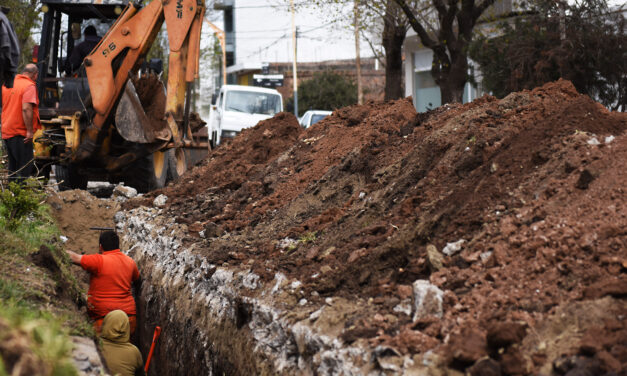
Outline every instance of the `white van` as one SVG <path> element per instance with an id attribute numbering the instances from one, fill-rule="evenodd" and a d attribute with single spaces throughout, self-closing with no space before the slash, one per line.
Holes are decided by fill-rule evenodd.
<path id="1" fill-rule="evenodd" d="M 258 122 L 272 117 L 283 110 L 282 96 L 277 90 L 252 86 L 230 85 L 223 85 L 220 90 L 215 103 L 212 107 L 208 124 L 209 138 L 212 145 L 219 145 L 222 138 L 230 138 L 234 137 L 243 129 L 255 126 Z"/>

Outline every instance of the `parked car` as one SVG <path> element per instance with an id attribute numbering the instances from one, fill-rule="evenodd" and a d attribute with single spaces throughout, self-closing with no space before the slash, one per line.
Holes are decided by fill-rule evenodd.
<path id="1" fill-rule="evenodd" d="M 304 128 L 308 128 L 332 113 L 332 111 L 316 110 L 309 110 L 302 116 L 299 122 Z"/>
<path id="2" fill-rule="evenodd" d="M 250 86 L 232 85 L 223 85 L 218 95 L 216 104 L 212 106 L 208 124 L 209 138 L 213 146 L 218 145 L 223 138 L 230 138 L 235 137 L 243 129 L 255 126 L 258 122 L 272 117 L 283 110 L 282 96 L 277 90 Z"/>

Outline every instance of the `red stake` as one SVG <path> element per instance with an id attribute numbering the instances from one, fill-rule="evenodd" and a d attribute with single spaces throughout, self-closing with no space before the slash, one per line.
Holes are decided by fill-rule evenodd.
<path id="1" fill-rule="evenodd" d="M 160 326 L 156 326 L 154 331 L 153 338 L 150 350 L 147 359 L 145 366 L 145 371 L 147 374 L 151 360 L 155 346 L 156 342 L 159 337 L 161 332 L 161 328 Z"/>

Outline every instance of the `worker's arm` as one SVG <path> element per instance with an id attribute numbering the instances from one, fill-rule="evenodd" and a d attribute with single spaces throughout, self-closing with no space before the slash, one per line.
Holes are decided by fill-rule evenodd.
<path id="1" fill-rule="evenodd" d="M 72 262 L 73 263 L 77 265 L 81 265 L 81 263 L 82 255 L 81 255 L 69 250 L 66 250 L 66 251 Z"/>
<path id="2" fill-rule="evenodd" d="M 27 143 L 31 141 L 33 137 L 33 112 L 34 114 L 33 107 L 36 105 L 32 103 L 22 103 L 22 112 L 23 120 L 26 130 L 26 136 L 24 142 Z"/>

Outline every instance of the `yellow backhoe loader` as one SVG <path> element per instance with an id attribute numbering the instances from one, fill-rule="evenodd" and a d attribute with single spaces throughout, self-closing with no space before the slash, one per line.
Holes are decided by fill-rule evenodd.
<path id="1" fill-rule="evenodd" d="M 44 16 L 41 42 L 37 56 L 41 71 L 38 82 L 43 130 L 34 136 L 36 163 L 44 169 L 54 164 L 55 174 L 64 189 L 85 188 L 88 180 L 122 181 L 144 192 L 161 187 L 184 172 L 188 166 L 206 154 L 209 145 L 202 136 L 203 123 L 196 114 L 190 114 L 192 84 L 198 76 L 201 27 L 205 11 L 204 0 L 154 0 L 144 6 L 125 0 L 42 0 Z M 169 48 L 167 90 L 152 69 L 146 69 L 140 75 L 140 68 L 149 64 L 145 57 L 165 21 Z M 67 61 L 86 26 L 93 26 L 103 35 L 100 41 L 84 59 L 80 69 L 68 75 L 61 72 L 67 71 Z"/>

